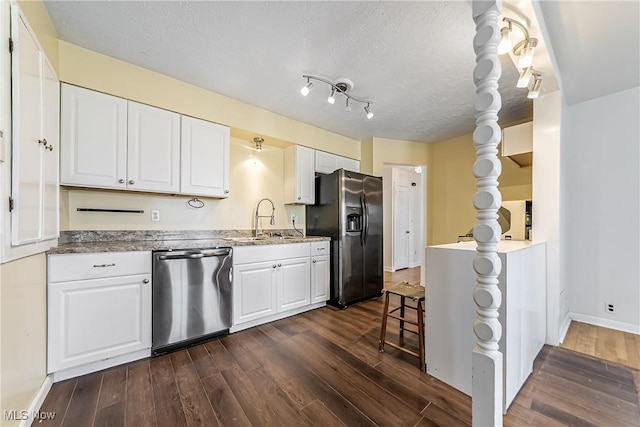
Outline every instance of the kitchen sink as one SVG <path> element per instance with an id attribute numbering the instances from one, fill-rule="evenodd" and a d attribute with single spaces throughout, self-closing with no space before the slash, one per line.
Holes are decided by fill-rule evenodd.
<path id="1" fill-rule="evenodd" d="M 238 242 L 247 242 L 258 241 L 267 240 L 270 238 L 266 236 L 261 236 L 257 237 L 228 237 L 223 239 Z"/>

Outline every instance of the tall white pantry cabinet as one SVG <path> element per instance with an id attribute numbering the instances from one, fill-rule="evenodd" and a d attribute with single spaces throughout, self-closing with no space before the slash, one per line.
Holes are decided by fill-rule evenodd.
<path id="1" fill-rule="evenodd" d="M 9 203 L 11 235 L 10 248 L 26 246 L 16 254 L 11 254 L 11 249 L 3 253 L 3 260 L 29 255 L 40 252 L 55 244 L 55 240 L 59 235 L 59 199 L 58 180 L 59 126 L 59 81 L 31 28 L 17 5 L 12 3 L 10 21 L 11 80 L 11 189 Z M 47 246 L 42 246 L 48 241 L 52 242 Z"/>

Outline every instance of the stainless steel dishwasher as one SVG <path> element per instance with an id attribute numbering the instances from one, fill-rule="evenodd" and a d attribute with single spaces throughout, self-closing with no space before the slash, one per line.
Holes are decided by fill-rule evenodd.
<path id="1" fill-rule="evenodd" d="M 152 302 L 152 354 L 155 355 L 220 335 L 227 334 L 231 324 L 232 289 L 231 284 L 232 248 L 226 248 L 182 250 L 178 251 L 153 251 Z"/>

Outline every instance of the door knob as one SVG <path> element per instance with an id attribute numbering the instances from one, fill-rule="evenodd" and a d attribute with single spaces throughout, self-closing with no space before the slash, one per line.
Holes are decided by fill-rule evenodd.
<path id="1" fill-rule="evenodd" d="M 149 279 L 144 279 L 143 282 L 144 283 L 146 284 L 149 283 Z"/>
<path id="2" fill-rule="evenodd" d="M 124 179 L 119 179 L 118 182 L 122 184 L 126 182 L 125 181 Z"/>
<path id="3" fill-rule="evenodd" d="M 134 184 L 134 180 L 129 180 L 128 183 L 129 185 L 133 185 Z"/>

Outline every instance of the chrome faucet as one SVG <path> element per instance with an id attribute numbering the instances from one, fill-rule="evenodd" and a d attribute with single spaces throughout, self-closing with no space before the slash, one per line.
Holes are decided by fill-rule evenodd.
<path id="1" fill-rule="evenodd" d="M 258 222 L 259 218 L 263 218 L 270 217 L 270 225 L 275 225 L 275 217 L 274 219 L 275 208 L 274 203 L 268 198 L 263 198 L 258 202 L 255 213 L 255 218 L 254 237 L 258 237 Z M 261 204 L 264 201 L 268 201 L 272 206 L 272 211 L 271 215 L 259 215 L 259 208 Z"/>

